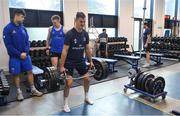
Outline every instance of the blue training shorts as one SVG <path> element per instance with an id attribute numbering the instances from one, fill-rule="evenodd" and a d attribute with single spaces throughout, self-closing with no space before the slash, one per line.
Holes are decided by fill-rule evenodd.
<path id="1" fill-rule="evenodd" d="M 17 75 L 23 72 L 31 71 L 32 69 L 32 62 L 30 57 L 29 54 L 25 60 L 23 60 L 19 58 L 15 58 L 11 57 L 9 61 L 9 72 L 14 75 Z"/>

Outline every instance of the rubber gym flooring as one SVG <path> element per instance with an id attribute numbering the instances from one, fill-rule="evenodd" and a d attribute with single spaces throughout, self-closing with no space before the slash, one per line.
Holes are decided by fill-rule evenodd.
<path id="1" fill-rule="evenodd" d="M 105 97 L 101 99 L 96 100 L 94 105 L 91 106 L 89 105 L 84 104 L 74 107 L 70 113 L 67 113 L 61 112 L 54 115 L 79 115 L 100 116 L 111 116 L 128 115 L 166 115 L 166 113 L 164 113 L 156 109 L 142 103 L 138 101 L 131 99 L 126 96 L 123 95 L 119 93 L 116 93 L 110 96 L 106 97 Z"/>
<path id="2" fill-rule="evenodd" d="M 126 77 L 122 78 L 118 78 L 96 84 L 92 83 L 90 91 L 90 96 L 95 104 L 91 106 L 84 104 L 84 98 L 83 87 L 78 85 L 78 86 L 72 88 L 70 92 L 69 101 L 69 105 L 71 108 L 72 112 L 67 114 L 67 113 L 62 112 L 63 100 L 63 91 L 58 91 L 53 93 L 47 94 L 41 97 L 35 97 L 26 99 L 22 102 L 12 102 L 5 106 L 0 107 L 0 115 L 39 115 L 97 115 L 110 115 L 114 116 L 123 115 L 169 115 L 169 112 L 174 109 L 180 110 L 180 98 L 179 89 L 180 63 L 175 60 L 172 64 L 164 66 L 156 67 L 156 70 L 149 70 L 148 72 L 155 75 L 159 75 L 164 77 L 166 81 L 166 87 L 165 89 L 168 93 L 167 98 L 164 100 L 158 99 L 156 103 L 152 103 L 147 99 L 141 96 L 141 95 L 130 90 L 125 94 L 123 92 L 124 85 L 129 83 L 129 79 Z M 128 68 L 125 62 L 124 65 L 120 66 L 118 70 L 122 70 L 123 68 L 127 68 L 123 73 L 125 76 Z M 146 68 L 142 70 L 147 70 Z M 118 75 L 114 73 L 113 75 Z M 153 66 L 149 68 L 153 68 Z"/>
<path id="3" fill-rule="evenodd" d="M 124 77 L 127 76 L 127 71 L 132 67 L 126 63 L 122 61 L 121 61 L 116 64 L 116 70 L 118 70 L 118 72 L 116 73 L 109 74 L 108 78 L 104 80 L 100 81 L 96 81 L 95 79 L 92 79 L 90 83 L 91 85 L 100 83 L 111 80 Z M 8 102 L 11 102 L 16 101 L 16 89 L 11 76 L 8 76 L 8 81 L 9 81 L 11 86 L 10 90 L 10 94 L 7 98 Z M 165 64 L 158 66 L 154 66 L 152 65 L 151 67 L 145 68 L 142 70 L 145 71 L 155 70 L 155 69 L 164 67 L 174 64 L 178 63 L 176 62 L 178 61 L 168 60 L 164 60 L 166 59 L 162 60 L 162 62 Z M 28 87 L 28 83 L 26 81 L 26 76 L 21 75 L 22 79 L 21 87 L 24 94 L 24 98 L 31 98 L 30 94 L 27 92 L 26 91 Z M 83 80 L 77 80 L 73 83 L 73 87 L 75 87 L 83 85 Z M 47 93 L 48 92 L 44 89 L 41 89 L 43 90 L 39 90 L 42 91 L 43 93 Z M 140 63 L 140 65 L 143 65 L 144 61 L 143 59 Z M 63 85 L 60 89 L 61 90 L 63 89 Z"/>

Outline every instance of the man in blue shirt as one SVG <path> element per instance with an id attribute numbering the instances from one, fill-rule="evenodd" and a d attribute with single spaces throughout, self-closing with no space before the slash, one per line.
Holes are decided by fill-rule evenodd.
<path id="1" fill-rule="evenodd" d="M 20 88 L 20 74 L 23 72 L 27 72 L 28 76 L 28 80 L 31 87 L 31 89 L 32 95 L 37 96 L 42 96 L 42 93 L 37 90 L 34 85 L 34 81 L 32 71 L 32 64 L 31 59 L 29 55 L 29 47 L 30 49 L 29 42 L 29 37 L 25 28 L 22 23 L 23 23 L 25 16 L 26 15 L 24 10 L 18 9 L 17 8 L 14 12 L 14 16 L 13 21 L 12 21 L 4 28 L 3 33 L 3 38 L 5 46 L 6 46 L 9 57 L 9 70 L 12 75 L 13 75 L 17 89 L 17 99 L 18 101 L 22 101 L 24 98 L 22 92 Z"/>
<path id="2" fill-rule="evenodd" d="M 150 57 L 151 43 L 151 31 L 149 27 L 148 28 L 148 23 L 146 22 L 145 21 L 144 26 L 143 41 L 144 49 L 146 53 L 146 63 L 142 66 L 145 67 L 149 67 L 150 65 Z"/>
<path id="3" fill-rule="evenodd" d="M 85 98 L 85 102 L 92 105 L 94 103 L 89 99 L 88 95 L 89 87 L 89 83 L 90 79 L 88 73 L 88 69 L 86 65 L 84 57 L 84 53 L 86 53 L 86 55 L 90 63 L 90 68 L 92 68 L 94 66 L 91 55 L 91 51 L 89 45 L 89 36 L 87 32 L 83 29 L 85 25 L 85 15 L 83 12 L 79 12 L 76 14 L 75 23 L 75 27 L 68 31 L 66 35 L 65 34 L 65 39 L 63 51 L 61 57 L 61 61 L 60 70 L 61 72 L 65 72 L 65 67 L 68 71 L 67 75 L 68 79 L 67 78 L 65 86 L 64 91 L 64 111 L 66 112 L 70 112 L 70 108 L 68 106 L 68 99 L 70 87 L 72 86 L 73 79 L 72 78 L 73 74 L 73 70 L 76 69 L 80 75 L 84 76 L 84 86 Z"/>
<path id="4" fill-rule="evenodd" d="M 48 50 L 47 53 L 50 54 L 48 53 L 49 51 L 50 48 L 51 64 L 56 67 L 57 67 L 59 63 L 59 60 L 61 56 L 62 51 L 64 44 L 64 38 L 66 31 L 62 25 L 61 24 L 61 20 L 60 16 L 56 15 L 53 15 L 51 18 L 51 20 L 53 24 L 53 26 L 49 27 L 47 39 L 47 44 L 46 46 Z"/>
<path id="5" fill-rule="evenodd" d="M 98 35 L 99 43 L 100 43 L 99 48 L 100 52 L 100 56 L 106 58 L 107 56 L 106 44 L 108 43 L 108 34 L 106 33 L 106 29 L 101 30 L 104 31 L 102 33 Z"/>

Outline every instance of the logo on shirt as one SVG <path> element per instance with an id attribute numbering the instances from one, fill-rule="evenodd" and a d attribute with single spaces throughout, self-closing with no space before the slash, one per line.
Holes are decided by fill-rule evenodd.
<path id="1" fill-rule="evenodd" d="M 17 31 L 13 30 L 12 34 L 15 34 L 16 32 Z"/>
<path id="2" fill-rule="evenodd" d="M 4 34 L 3 38 L 5 39 L 6 37 Z"/>
<path id="3" fill-rule="evenodd" d="M 76 45 L 77 43 L 77 39 L 75 37 L 74 42 Z"/>
<path id="4" fill-rule="evenodd" d="M 86 40 L 85 36 L 83 39 L 84 43 Z"/>

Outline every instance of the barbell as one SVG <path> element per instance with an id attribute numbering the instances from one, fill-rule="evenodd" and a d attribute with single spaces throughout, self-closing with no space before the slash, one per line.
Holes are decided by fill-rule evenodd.
<path id="1" fill-rule="evenodd" d="M 68 80 L 68 78 L 65 74 L 69 73 L 68 72 L 64 74 L 63 72 L 63 74 L 58 71 L 57 68 L 56 68 L 52 66 L 53 67 L 46 67 L 44 70 L 44 75 L 42 79 L 41 78 L 40 83 L 43 83 L 44 87 L 49 91 L 55 91 L 59 89 L 61 84 L 62 86 L 67 78 Z M 88 72 L 88 77 L 94 78 L 95 80 L 100 81 L 107 78 L 109 70 L 108 71 L 108 66 L 106 62 L 100 59 L 93 59 L 94 67 L 93 69 L 89 69 Z M 85 76 L 81 76 L 79 77 L 74 77 L 71 79 L 75 80 L 79 80 L 85 78 Z"/>

